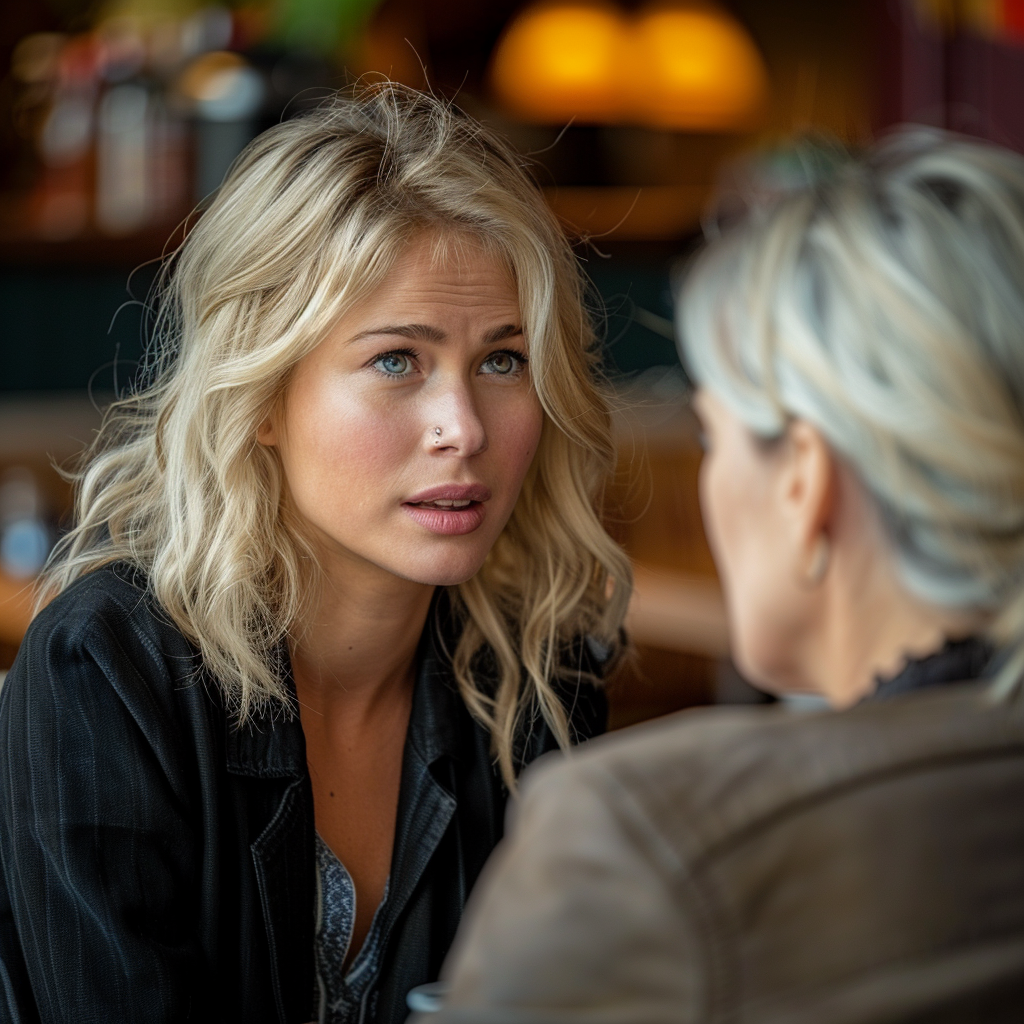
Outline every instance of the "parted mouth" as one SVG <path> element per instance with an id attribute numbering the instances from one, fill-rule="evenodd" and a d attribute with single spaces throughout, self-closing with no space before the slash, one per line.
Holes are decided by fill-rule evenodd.
<path id="1" fill-rule="evenodd" d="M 444 510 L 459 510 L 466 508 L 475 503 L 468 499 L 460 500 L 436 499 L 432 501 L 412 502 L 407 503 L 416 507 L 425 508 L 432 508 Z"/>
<path id="2" fill-rule="evenodd" d="M 418 493 L 406 500 L 404 505 L 448 511 L 457 511 L 488 501 L 491 497 L 491 491 L 486 487 L 479 484 L 462 485 L 450 484 L 428 489 Z"/>
<path id="3" fill-rule="evenodd" d="M 437 536 L 451 536 L 467 535 L 476 531 L 484 521 L 487 514 L 485 504 L 491 497 L 491 490 L 479 484 L 449 484 L 435 487 L 419 492 L 403 503 L 402 508 L 420 527 Z"/>

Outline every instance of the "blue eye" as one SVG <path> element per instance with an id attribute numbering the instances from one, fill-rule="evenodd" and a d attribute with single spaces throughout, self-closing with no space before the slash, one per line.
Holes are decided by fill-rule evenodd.
<path id="1" fill-rule="evenodd" d="M 373 363 L 374 367 L 386 374 L 393 376 L 399 376 L 407 374 L 412 368 L 412 362 L 409 355 L 401 352 L 390 352 L 379 356 Z"/>
<path id="2" fill-rule="evenodd" d="M 509 376 L 522 372 L 527 362 L 525 355 L 511 351 L 503 350 L 491 354 L 484 362 L 481 367 L 481 373 Z"/>

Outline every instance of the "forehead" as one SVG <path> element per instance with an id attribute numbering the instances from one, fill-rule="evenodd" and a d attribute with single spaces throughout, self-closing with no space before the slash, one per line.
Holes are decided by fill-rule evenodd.
<path id="1" fill-rule="evenodd" d="M 412 238 L 399 254 L 377 291 L 390 302 L 419 298 L 444 297 L 518 303 L 516 284 L 507 260 L 496 248 L 469 234 L 425 232 Z"/>

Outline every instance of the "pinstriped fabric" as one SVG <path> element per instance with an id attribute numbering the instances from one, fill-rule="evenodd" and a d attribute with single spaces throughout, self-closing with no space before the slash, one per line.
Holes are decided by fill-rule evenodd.
<path id="1" fill-rule="evenodd" d="M 314 808 L 299 717 L 268 714 L 239 729 L 227 714 L 196 653 L 149 598 L 144 577 L 120 563 L 82 577 L 36 617 L 0 693 L 0 1022 L 16 1024 L 65 1021 L 86 1024 L 125 1020 L 159 1024 L 303 1024 L 314 1018 L 316 870 Z M 424 635 L 404 757 L 391 880 L 381 915 L 382 964 L 377 989 L 376 1024 L 399 1024 L 407 1018 L 406 992 L 437 977 L 473 882 L 501 834 L 507 793 L 492 768 L 488 735 L 467 713 L 442 653 L 453 637 L 432 632 L 450 628 L 442 610 Z M 603 728 L 604 695 L 584 686 L 566 693 L 573 733 L 585 737 Z M 543 723 L 532 723 L 527 761 L 555 745 Z"/>

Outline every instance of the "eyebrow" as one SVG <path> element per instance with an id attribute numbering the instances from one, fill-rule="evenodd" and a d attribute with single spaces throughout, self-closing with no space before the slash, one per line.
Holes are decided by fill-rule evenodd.
<path id="1" fill-rule="evenodd" d="M 389 336 L 441 343 L 448 339 L 446 333 L 436 326 L 421 324 L 407 324 L 405 325 L 387 325 L 366 330 L 357 334 L 350 340 L 354 342 L 373 336 Z M 495 344 L 513 337 L 522 336 L 522 327 L 512 324 L 504 324 L 487 332 L 484 338 L 484 344 Z"/>
<path id="2" fill-rule="evenodd" d="M 489 331 L 484 339 L 486 344 L 495 344 L 513 337 L 521 336 L 523 333 L 521 326 L 510 324 L 506 324 Z"/>

